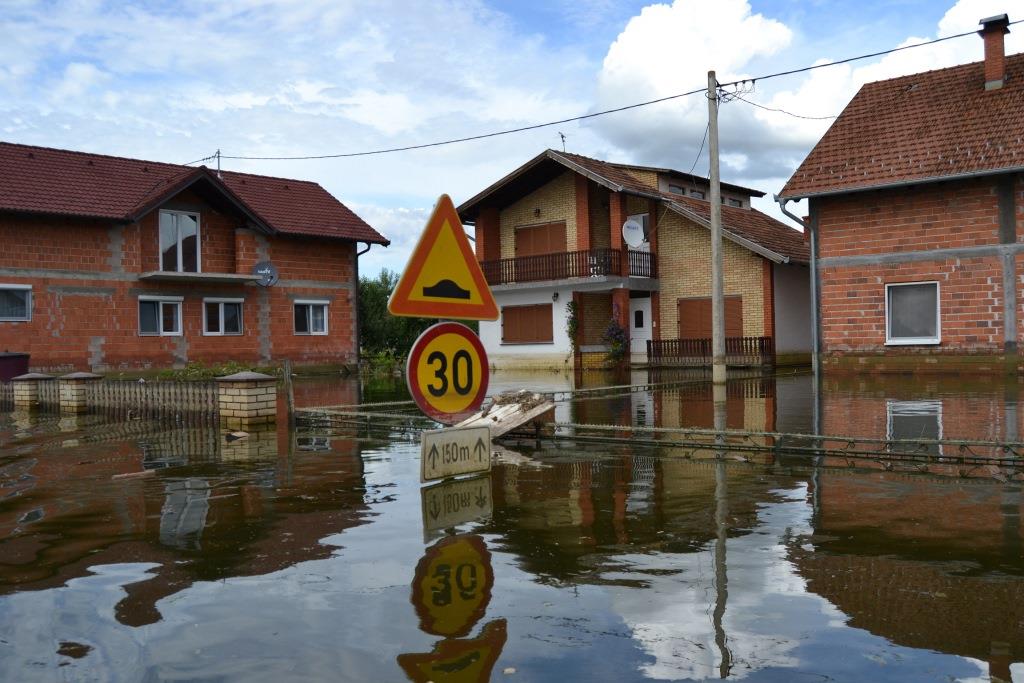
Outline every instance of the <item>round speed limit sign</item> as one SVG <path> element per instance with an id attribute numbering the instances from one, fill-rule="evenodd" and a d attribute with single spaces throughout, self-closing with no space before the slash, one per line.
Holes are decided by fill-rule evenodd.
<path id="1" fill-rule="evenodd" d="M 445 424 L 455 424 L 478 410 L 485 396 L 489 380 L 489 371 L 486 353 L 477 335 L 465 325 L 451 322 L 444 322 L 433 325 L 423 332 L 413 345 L 407 361 L 407 382 L 410 393 L 421 410 L 430 417 Z"/>

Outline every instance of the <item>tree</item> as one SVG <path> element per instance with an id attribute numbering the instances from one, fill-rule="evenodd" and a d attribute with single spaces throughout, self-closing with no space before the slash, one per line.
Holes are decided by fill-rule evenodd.
<path id="1" fill-rule="evenodd" d="M 389 353 L 395 357 L 405 357 L 420 333 L 436 321 L 425 318 L 394 317 L 387 311 L 387 302 L 398 281 L 398 273 L 384 268 L 376 278 L 360 277 L 359 286 L 359 317 L 361 325 L 361 352 L 365 354 Z"/>

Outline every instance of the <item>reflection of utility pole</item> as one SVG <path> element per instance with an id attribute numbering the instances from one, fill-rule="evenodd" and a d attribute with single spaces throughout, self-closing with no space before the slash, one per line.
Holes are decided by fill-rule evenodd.
<path id="1" fill-rule="evenodd" d="M 726 464 L 720 459 L 715 466 L 715 518 L 717 539 L 716 540 L 714 560 L 715 564 L 716 600 L 713 614 L 713 621 L 715 632 L 715 641 L 719 651 L 721 660 L 719 670 L 720 678 L 724 679 L 729 676 L 732 664 L 732 658 L 727 643 L 727 638 L 723 624 L 728 594 L 727 583 L 726 548 L 728 523 L 727 479 Z"/>
<path id="2" fill-rule="evenodd" d="M 708 97 L 709 119 L 708 128 L 710 168 L 710 206 L 712 275 L 711 279 L 712 337 L 712 379 L 715 384 L 723 384 L 726 380 L 723 274 L 720 177 L 719 165 L 718 112 L 717 80 L 714 70 L 708 72 Z"/>

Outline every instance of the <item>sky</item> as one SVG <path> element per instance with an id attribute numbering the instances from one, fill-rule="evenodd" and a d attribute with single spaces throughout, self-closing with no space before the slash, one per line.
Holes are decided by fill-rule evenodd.
<path id="1" fill-rule="evenodd" d="M 609 0 L 197 0 L 123 2 L 0 0 L 0 140 L 178 163 L 191 162 L 220 150 L 223 156 L 292 156 L 352 153 L 440 141 L 563 119 L 706 87 L 708 69 L 715 69 L 720 83 L 752 78 L 978 29 L 978 19 L 1006 12 L 1012 21 L 1024 17 L 1015 0 L 683 0 L 661 3 Z M 361 256 L 361 272 L 373 276 L 382 268 L 401 271 L 438 195 L 448 193 L 458 205 L 548 147 L 565 150 L 618 162 L 666 166 L 707 175 L 707 148 L 698 156 L 707 122 L 707 100 L 700 95 L 528 132 L 415 151 L 337 159 L 272 161 L 223 158 L 224 169 L 317 181 L 394 243 Z M 798 118 L 733 99 L 720 107 L 722 180 L 767 191 L 755 207 L 782 219 L 771 199 L 829 126 L 831 119 Z M 757 79 L 743 99 L 806 117 L 835 117 L 865 82 L 982 59 L 982 39 L 969 36 L 881 57 L 779 78 Z M 1024 24 L 1007 35 L 1007 53 L 1024 52 Z"/>

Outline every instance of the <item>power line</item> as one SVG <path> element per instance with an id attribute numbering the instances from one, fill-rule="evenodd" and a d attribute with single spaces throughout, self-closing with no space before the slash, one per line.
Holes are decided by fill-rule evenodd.
<path id="1" fill-rule="evenodd" d="M 756 107 L 769 111 L 782 113 L 797 118 L 811 120 L 826 120 L 838 118 L 838 115 L 821 116 L 807 116 L 793 113 L 783 109 L 769 107 L 749 100 L 739 95 L 734 95 L 734 98 Z"/>
<path id="2" fill-rule="evenodd" d="M 705 128 L 704 135 L 701 142 L 699 149 L 689 172 L 692 175 L 697 163 L 699 160 L 706 142 L 710 126 L 710 120 Z"/>
<path id="3" fill-rule="evenodd" d="M 682 98 L 706 92 L 705 87 L 685 92 L 623 106 L 554 121 L 529 125 L 482 134 L 427 143 L 357 152 L 317 155 L 269 156 L 221 155 L 220 159 L 253 160 L 310 160 L 359 157 L 431 148 L 525 132 L 562 124 L 576 122 Z M 744 87 L 745 83 L 752 85 L 756 82 L 810 71 L 890 54 L 914 48 L 922 47 L 975 34 L 974 30 L 877 52 L 860 55 L 825 63 L 719 84 L 721 88 L 733 86 Z M 216 158 L 216 154 L 191 162 L 187 165 Z M 1024 21 L 1023 19 L 1008 23 L 1011 27 Z M 762 106 L 755 103 L 743 100 L 756 106 Z"/>

